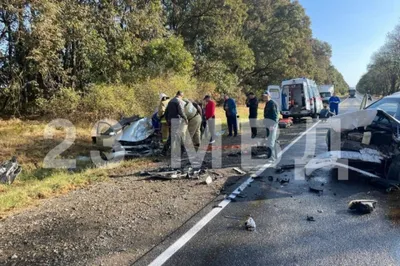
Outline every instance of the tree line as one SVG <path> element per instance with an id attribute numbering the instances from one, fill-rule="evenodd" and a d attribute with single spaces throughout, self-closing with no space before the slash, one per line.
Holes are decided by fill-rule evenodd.
<path id="1" fill-rule="evenodd" d="M 365 92 L 384 96 L 398 91 L 400 84 L 400 24 L 395 26 L 394 30 L 389 33 L 383 46 L 378 51 L 374 53 L 367 68 L 367 72 L 362 76 L 357 85 L 357 90 L 364 93 Z"/>
<path id="2" fill-rule="evenodd" d="M 147 85 L 150 80 L 161 80 L 173 77 L 185 77 L 196 84 L 194 90 L 204 88 L 204 84 L 208 84 L 208 88 L 214 88 L 216 93 L 227 93 L 236 94 L 249 91 L 261 92 L 270 84 L 280 84 L 282 80 L 298 77 L 306 77 L 316 80 L 318 84 L 334 84 L 339 92 L 346 92 L 348 87 L 341 74 L 331 63 L 332 47 L 326 42 L 313 38 L 309 19 L 299 1 L 283 0 L 62 0 L 5 0 L 0 3 L 0 112 L 36 113 L 43 102 L 49 101 L 66 88 L 81 96 L 89 93 L 91 87 L 101 85 L 102 91 L 112 90 L 115 84 L 127 86 L 134 84 L 136 89 Z"/>

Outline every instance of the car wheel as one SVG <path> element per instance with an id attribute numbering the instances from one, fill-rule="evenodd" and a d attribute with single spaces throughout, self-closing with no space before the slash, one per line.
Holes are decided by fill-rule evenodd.
<path id="1" fill-rule="evenodd" d="M 392 161 L 392 162 L 389 167 L 386 178 L 390 180 L 396 181 L 400 181 L 400 156 L 396 156 Z"/>

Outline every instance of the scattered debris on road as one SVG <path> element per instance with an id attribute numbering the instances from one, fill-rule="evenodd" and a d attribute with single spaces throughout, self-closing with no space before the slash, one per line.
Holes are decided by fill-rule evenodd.
<path id="1" fill-rule="evenodd" d="M 182 169 L 176 169 L 168 167 L 162 167 L 155 170 L 149 171 L 142 171 L 136 174 L 139 176 L 146 177 L 145 179 L 163 179 L 167 180 L 180 179 L 193 179 L 198 180 L 203 179 L 208 182 L 207 180 L 211 180 L 210 184 L 214 179 L 218 178 L 223 177 L 223 175 L 213 170 L 201 169 L 196 170 L 191 167 Z"/>
<path id="2" fill-rule="evenodd" d="M 21 173 L 22 169 L 22 168 L 18 163 L 16 158 L 14 155 L 11 160 L 7 161 L 4 162 L 0 164 L 0 183 L 8 184 L 12 184 L 17 176 Z"/>
<path id="3" fill-rule="evenodd" d="M 207 176 L 205 180 L 205 184 L 210 185 L 213 181 L 211 177 L 212 176 Z"/>
<path id="4" fill-rule="evenodd" d="M 376 207 L 377 201 L 373 200 L 354 200 L 349 203 L 349 210 L 351 210 L 357 212 L 361 214 L 367 214 L 372 212 Z"/>
<path id="5" fill-rule="evenodd" d="M 228 157 L 240 157 L 241 156 L 241 152 L 239 151 L 237 152 L 235 152 L 228 154 Z"/>
<path id="6" fill-rule="evenodd" d="M 289 183 L 290 182 L 290 178 L 286 177 L 279 177 L 275 180 L 281 184 Z"/>
<path id="7" fill-rule="evenodd" d="M 248 231 L 255 231 L 256 229 L 256 224 L 254 220 L 251 216 L 249 216 L 245 223 L 245 226 Z"/>
<path id="8" fill-rule="evenodd" d="M 393 191 L 397 191 L 400 190 L 400 189 L 398 181 L 394 183 L 390 181 L 383 179 L 371 179 L 369 183 L 373 186 L 377 187 L 378 188 L 385 189 L 388 193 Z"/>
<path id="9" fill-rule="evenodd" d="M 310 221 L 315 222 L 316 221 L 313 216 L 308 216 L 307 214 L 307 221 Z"/>
<path id="10" fill-rule="evenodd" d="M 315 181 L 310 181 L 309 184 L 309 188 L 310 192 L 319 193 L 317 194 L 322 194 L 324 190 L 324 183 L 319 182 Z"/>
<path id="11" fill-rule="evenodd" d="M 282 165 L 276 168 L 275 173 L 280 174 L 285 172 L 285 171 L 294 169 L 296 166 L 294 164 L 291 164 L 287 165 Z"/>
<path id="12" fill-rule="evenodd" d="M 235 167 L 232 169 L 239 174 L 244 175 L 247 173 L 239 168 Z"/>

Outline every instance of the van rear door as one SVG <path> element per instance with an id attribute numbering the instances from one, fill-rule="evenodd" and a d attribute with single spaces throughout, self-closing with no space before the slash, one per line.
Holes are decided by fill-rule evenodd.
<path id="1" fill-rule="evenodd" d="M 311 103 L 313 95 L 312 89 L 309 83 L 308 82 L 304 82 L 303 85 L 303 92 L 305 104 L 305 106 L 304 106 L 306 110 L 311 111 L 313 110 L 313 105 L 311 105 Z"/>
<path id="2" fill-rule="evenodd" d="M 270 95 L 272 100 L 274 100 L 278 107 L 278 111 L 281 111 L 282 99 L 282 91 L 280 87 L 275 85 L 271 86 L 268 86 L 267 90 L 269 94 Z"/>

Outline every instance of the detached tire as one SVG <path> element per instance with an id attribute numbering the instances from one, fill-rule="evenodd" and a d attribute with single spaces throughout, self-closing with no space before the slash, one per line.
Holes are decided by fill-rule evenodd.
<path id="1" fill-rule="evenodd" d="M 396 181 L 400 181 L 400 156 L 395 156 L 397 157 L 393 158 L 392 162 L 389 167 L 386 178 L 389 180 Z"/>

